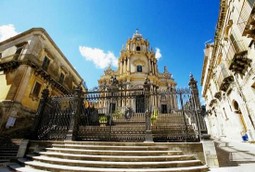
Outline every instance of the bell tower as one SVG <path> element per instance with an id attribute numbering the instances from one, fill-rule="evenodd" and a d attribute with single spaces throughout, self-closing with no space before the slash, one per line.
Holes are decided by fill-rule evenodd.
<path id="1" fill-rule="evenodd" d="M 141 33 L 137 30 L 136 31 L 131 38 L 127 40 L 126 45 L 122 50 L 121 53 L 119 60 L 119 75 L 136 75 L 139 79 L 142 75 L 144 79 L 145 78 L 144 76 L 157 74 L 157 61 L 155 57 L 155 53 L 154 52 L 150 46 L 149 42 L 145 39 L 143 37 Z"/>

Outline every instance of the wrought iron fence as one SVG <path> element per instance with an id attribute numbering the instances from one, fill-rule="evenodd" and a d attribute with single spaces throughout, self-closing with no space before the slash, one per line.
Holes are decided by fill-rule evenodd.
<path id="1" fill-rule="evenodd" d="M 197 116 L 197 110 L 194 101 L 194 95 L 190 89 L 184 89 L 152 90 L 148 79 L 144 85 L 144 89 L 126 89 L 120 88 L 115 85 L 99 90 L 87 92 L 83 92 L 77 88 L 74 95 L 67 95 L 60 97 L 48 97 L 47 90 L 44 94 L 37 113 L 33 133 L 33 139 L 50 139 L 89 140 L 125 141 L 143 141 L 147 140 L 160 141 L 196 141 L 200 140 Z M 166 104 L 162 107 L 166 110 L 159 109 L 161 96 L 163 102 L 172 101 L 168 104 L 174 104 L 173 108 L 165 108 Z M 168 96 L 172 99 L 167 99 Z"/>

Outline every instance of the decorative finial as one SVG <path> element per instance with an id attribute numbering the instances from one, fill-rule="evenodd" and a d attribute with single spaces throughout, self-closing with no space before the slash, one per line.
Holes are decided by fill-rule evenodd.
<path id="1" fill-rule="evenodd" d="M 136 29 L 136 34 L 140 33 L 139 32 L 139 29 L 137 27 Z"/>
<path id="2" fill-rule="evenodd" d="M 189 74 L 190 78 L 193 78 L 193 75 L 190 71 L 190 76 Z"/>

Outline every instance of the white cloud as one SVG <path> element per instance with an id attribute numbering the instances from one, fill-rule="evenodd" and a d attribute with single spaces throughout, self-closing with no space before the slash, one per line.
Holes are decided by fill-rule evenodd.
<path id="1" fill-rule="evenodd" d="M 118 65 L 118 60 L 116 56 L 110 51 L 107 52 L 107 53 L 102 50 L 98 48 L 94 48 L 83 46 L 79 46 L 79 50 L 81 54 L 86 60 L 91 61 L 98 67 L 103 69 L 109 66 L 110 65 L 114 67 L 117 67 Z"/>
<path id="2" fill-rule="evenodd" d="M 13 24 L 9 24 L 7 25 L 1 25 L 0 28 L 0 42 L 5 40 L 18 34 L 18 31 L 17 33 Z"/>
<path id="3" fill-rule="evenodd" d="M 156 50 L 155 57 L 157 60 L 162 57 L 161 52 L 160 54 L 160 49 L 159 48 L 155 48 Z"/>

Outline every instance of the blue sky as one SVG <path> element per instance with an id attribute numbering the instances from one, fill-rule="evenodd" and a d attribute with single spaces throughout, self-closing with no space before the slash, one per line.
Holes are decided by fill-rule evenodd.
<path id="1" fill-rule="evenodd" d="M 200 82 L 203 60 L 203 51 L 206 41 L 210 40 L 213 41 L 218 15 L 219 7 L 219 0 L 185 0 L 181 1 L 169 0 L 0 0 L 1 11 L 0 22 L 0 40 L 12 35 L 25 31 L 33 27 L 43 27 L 48 33 L 86 82 L 89 89 L 97 85 L 97 81 L 103 73 L 104 67 L 112 63 L 112 67 L 119 56 L 122 47 L 135 31 L 138 28 L 143 37 L 149 40 L 150 44 L 161 56 L 158 61 L 158 65 L 159 71 L 163 72 L 163 67 L 167 66 L 169 71 L 173 76 L 179 87 L 186 87 L 188 83 L 190 71 L 201 85 Z"/>

